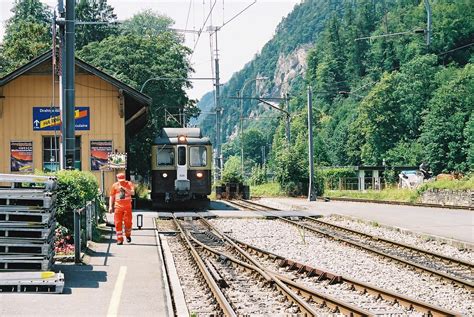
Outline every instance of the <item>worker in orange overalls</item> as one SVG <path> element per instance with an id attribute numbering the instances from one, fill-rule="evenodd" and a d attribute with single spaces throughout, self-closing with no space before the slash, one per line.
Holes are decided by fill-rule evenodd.
<path id="1" fill-rule="evenodd" d="M 123 245 L 123 227 L 122 222 L 125 224 L 125 236 L 128 243 L 132 242 L 131 241 L 132 217 L 132 197 L 134 194 L 134 186 L 132 182 L 125 180 L 125 173 L 117 173 L 117 182 L 113 184 L 110 192 L 109 205 L 109 213 L 114 212 L 114 219 L 117 237 L 117 245 Z"/>

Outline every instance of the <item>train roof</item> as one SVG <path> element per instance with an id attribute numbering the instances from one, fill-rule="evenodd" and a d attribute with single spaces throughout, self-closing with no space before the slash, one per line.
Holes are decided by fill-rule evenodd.
<path id="1" fill-rule="evenodd" d="M 161 135 L 154 140 L 154 144 L 178 144 L 178 139 L 181 135 L 186 137 L 186 144 L 193 145 L 210 145 L 211 143 L 209 137 L 202 137 L 200 128 L 162 128 Z"/>

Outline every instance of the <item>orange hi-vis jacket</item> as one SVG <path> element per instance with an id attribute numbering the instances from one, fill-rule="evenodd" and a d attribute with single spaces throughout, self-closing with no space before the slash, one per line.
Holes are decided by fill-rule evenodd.
<path id="1" fill-rule="evenodd" d="M 115 209 L 131 209 L 132 203 L 132 198 L 129 192 L 133 190 L 134 186 L 132 182 L 124 180 L 125 181 L 119 181 L 113 184 L 110 193 L 111 197 L 113 195 L 115 199 L 114 208 Z M 126 188 L 128 192 L 121 190 L 121 186 L 122 187 Z"/>

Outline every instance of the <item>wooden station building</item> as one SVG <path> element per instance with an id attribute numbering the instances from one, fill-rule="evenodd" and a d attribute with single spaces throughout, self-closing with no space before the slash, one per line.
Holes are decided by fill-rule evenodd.
<path id="1" fill-rule="evenodd" d="M 0 79 L 0 173 L 32 173 L 36 170 L 54 171 L 59 169 L 60 147 L 61 140 L 59 104 L 59 82 L 53 84 L 52 65 L 52 50 L 26 64 Z M 91 171 L 101 184 L 102 179 L 100 168 L 106 164 L 108 155 L 112 152 L 126 153 L 128 149 L 127 141 L 144 126 L 147 120 L 147 111 L 152 99 L 138 91 L 87 63 L 76 58 L 75 63 L 75 137 L 76 141 L 75 168 L 80 170 Z M 114 171 L 106 171 L 104 185 L 106 191 L 114 181 Z"/>

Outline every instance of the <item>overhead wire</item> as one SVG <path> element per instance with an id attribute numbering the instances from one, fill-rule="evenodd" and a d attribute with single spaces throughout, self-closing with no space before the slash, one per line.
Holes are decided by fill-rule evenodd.
<path id="1" fill-rule="evenodd" d="M 198 32 L 198 36 L 194 46 L 193 49 L 193 53 L 191 54 L 194 54 L 195 49 L 199 41 L 201 35 L 207 22 L 209 19 L 215 6 L 217 2 L 217 0 L 214 0 L 214 1 L 213 5 L 212 5 L 209 13 L 204 21 L 202 26 L 201 27 Z M 204 2 L 203 3 L 204 5 Z"/>

